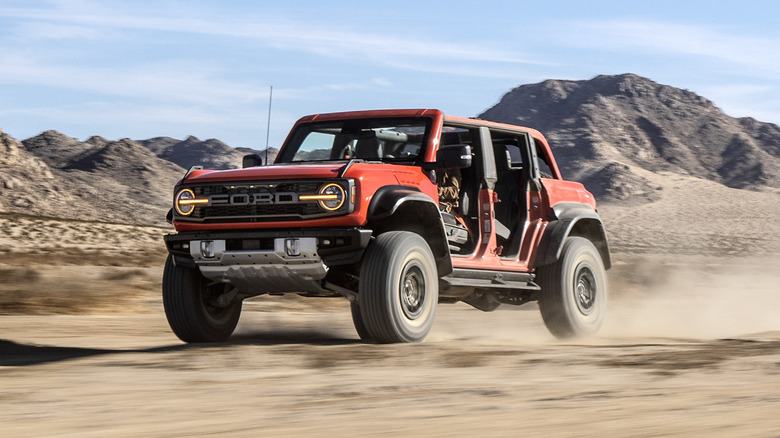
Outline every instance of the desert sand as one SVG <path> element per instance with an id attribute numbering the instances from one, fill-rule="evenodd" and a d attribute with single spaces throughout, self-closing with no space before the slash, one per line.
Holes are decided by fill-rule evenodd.
<path id="1" fill-rule="evenodd" d="M 0 429 L 6 437 L 173 436 L 504 436 L 780 436 L 780 268 L 778 194 L 730 190 L 702 180 L 663 177 L 660 201 L 638 206 L 602 205 L 614 253 L 614 268 L 608 272 L 611 291 L 608 317 L 599 337 L 561 342 L 547 333 L 535 304 L 483 313 L 464 304 L 440 305 L 432 334 L 423 343 L 410 345 L 361 344 L 353 328 L 346 299 L 262 298 L 247 302 L 236 334 L 225 344 L 185 345 L 168 329 L 159 295 L 164 253 L 161 236 L 171 229 L 60 220 L 0 214 L 0 400 Z"/>

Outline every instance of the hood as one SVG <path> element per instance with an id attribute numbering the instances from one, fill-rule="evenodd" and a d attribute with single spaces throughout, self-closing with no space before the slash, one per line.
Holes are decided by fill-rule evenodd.
<path id="1" fill-rule="evenodd" d="M 307 179 L 335 178 L 344 167 L 346 163 L 330 163 L 312 164 L 279 164 L 241 169 L 235 169 L 218 171 L 204 170 L 194 171 L 188 176 L 184 182 L 188 183 L 234 181 L 265 180 L 294 179 L 298 178 Z"/>

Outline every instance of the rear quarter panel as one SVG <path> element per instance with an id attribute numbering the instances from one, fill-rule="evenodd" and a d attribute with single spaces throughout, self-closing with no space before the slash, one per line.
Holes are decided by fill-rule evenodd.
<path id="1" fill-rule="evenodd" d="M 592 194 L 586 190 L 584 186 L 578 182 L 553 179 L 543 178 L 541 179 L 548 209 L 561 202 L 577 202 L 589 205 L 596 211 L 596 203 Z"/>

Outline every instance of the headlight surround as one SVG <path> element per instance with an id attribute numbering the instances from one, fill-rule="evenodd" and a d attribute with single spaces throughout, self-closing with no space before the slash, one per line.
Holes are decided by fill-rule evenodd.
<path id="1" fill-rule="evenodd" d="M 183 216 L 187 216 L 193 213 L 196 205 L 201 204 L 207 204 L 209 199 L 197 199 L 193 191 L 186 187 L 178 192 L 175 198 L 174 206 L 177 212 L 178 213 Z"/>
<path id="2" fill-rule="evenodd" d="M 341 208 L 344 204 L 346 200 L 346 194 L 344 189 L 338 183 L 331 183 L 323 186 L 319 191 L 319 194 L 324 198 L 319 200 L 319 205 L 324 209 L 330 211 L 335 211 Z"/>

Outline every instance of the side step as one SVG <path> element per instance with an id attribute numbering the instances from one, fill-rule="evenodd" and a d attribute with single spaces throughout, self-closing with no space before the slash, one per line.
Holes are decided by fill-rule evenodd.
<path id="1" fill-rule="evenodd" d="M 542 289 L 533 281 L 536 275 L 529 273 L 522 273 L 507 271 L 481 270 L 455 268 L 451 274 L 440 279 L 440 282 L 449 286 L 455 286 L 481 288 L 508 289 L 514 289 L 533 290 L 537 291 Z"/>

